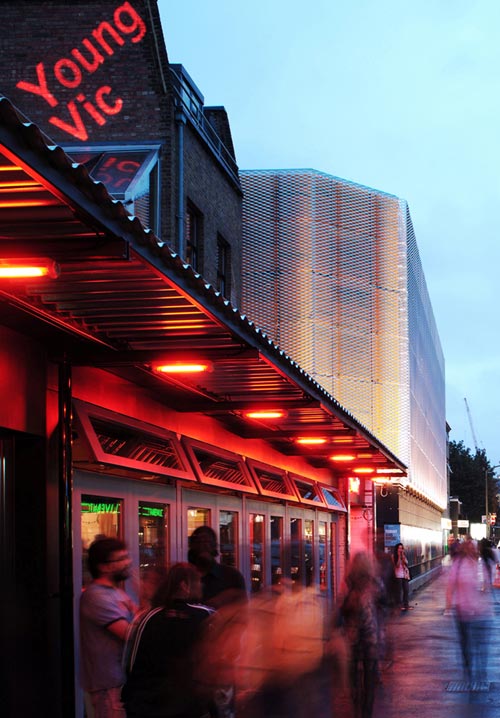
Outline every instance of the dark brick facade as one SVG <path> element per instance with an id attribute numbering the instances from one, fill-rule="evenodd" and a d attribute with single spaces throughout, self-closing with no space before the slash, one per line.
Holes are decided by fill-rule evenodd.
<path id="1" fill-rule="evenodd" d="M 89 147 L 106 143 L 125 145 L 160 143 L 160 176 L 161 198 L 159 234 L 173 249 L 178 250 L 179 181 L 178 131 L 175 120 L 175 102 L 169 65 L 157 4 L 154 0 L 107 1 L 77 0 L 62 2 L 23 0 L 1 0 L 2 28 L 0 34 L 0 92 L 6 96 L 56 143 L 64 147 Z M 201 271 L 209 283 L 217 285 L 217 234 L 221 234 L 231 247 L 231 300 L 238 306 L 240 302 L 241 213 L 241 191 L 225 170 L 215 154 L 188 120 L 185 126 L 184 165 L 184 203 L 191 198 L 204 216 L 204 228 Z M 234 154 L 227 116 L 218 107 L 206 111 L 212 127 L 221 134 L 225 146 Z"/>

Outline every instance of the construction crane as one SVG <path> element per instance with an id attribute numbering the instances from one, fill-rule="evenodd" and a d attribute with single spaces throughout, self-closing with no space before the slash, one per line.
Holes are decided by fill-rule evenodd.
<path id="1" fill-rule="evenodd" d="M 466 398 L 464 398 L 464 400 L 470 425 L 473 440 L 476 451 L 476 452 L 480 452 L 480 447 L 479 447 L 477 438 L 475 432 L 471 414 L 469 406 Z"/>

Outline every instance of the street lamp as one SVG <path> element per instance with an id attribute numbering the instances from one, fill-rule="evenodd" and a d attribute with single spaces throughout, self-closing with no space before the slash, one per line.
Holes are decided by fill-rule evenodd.
<path id="1" fill-rule="evenodd" d="M 488 472 L 493 472 L 495 468 L 500 468 L 500 464 L 489 468 L 485 469 L 485 500 L 486 522 L 486 537 L 488 540 L 490 532 L 489 511 L 488 488 Z"/>

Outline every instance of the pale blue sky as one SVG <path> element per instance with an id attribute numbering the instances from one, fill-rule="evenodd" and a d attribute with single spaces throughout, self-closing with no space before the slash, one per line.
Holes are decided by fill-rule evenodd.
<path id="1" fill-rule="evenodd" d="M 498 326 L 500 149 L 500 2 L 494 0 L 353 0 L 341 2 L 336 0 L 209 0 L 158 0 L 170 62 L 182 62 L 205 97 L 207 105 L 224 105 L 228 111 L 239 168 L 299 168 L 310 167 L 399 196 L 408 201 L 446 362 L 447 390 L 447 417 L 452 429 L 451 438 L 474 448 L 464 400 L 467 396 L 477 438 L 493 464 L 500 463 L 500 438 L 497 406 L 500 399 L 500 330 Z"/>

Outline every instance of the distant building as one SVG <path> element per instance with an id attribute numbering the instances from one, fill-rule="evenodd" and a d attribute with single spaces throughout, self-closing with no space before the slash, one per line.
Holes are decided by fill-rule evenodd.
<path id="1" fill-rule="evenodd" d="M 376 511 L 379 545 L 385 525 L 399 525 L 399 538 L 411 548 L 415 574 L 428 569 L 441 550 L 441 515 L 447 503 L 444 360 L 407 203 L 400 198 L 313 170 L 246 170 L 240 173 L 244 192 L 243 277 L 242 309 L 281 347 L 409 467 L 409 479 L 402 482 L 395 477 L 379 490 Z M 365 518 L 370 519 L 372 481 L 362 482 L 353 502 Z M 355 478 L 363 463 L 363 454 L 353 452 L 352 461 L 346 461 L 346 473 Z M 351 527 L 353 541 L 361 540 L 354 521 Z M 345 439 L 343 454 L 349 456 L 349 436 Z"/>

